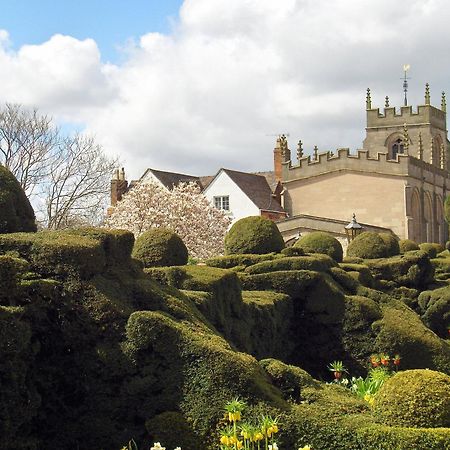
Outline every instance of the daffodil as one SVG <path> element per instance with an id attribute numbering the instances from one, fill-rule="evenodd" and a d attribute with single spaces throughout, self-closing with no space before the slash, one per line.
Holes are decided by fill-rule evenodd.
<path id="1" fill-rule="evenodd" d="M 300 450 L 312 450 L 312 449 L 309 445 L 305 445 L 304 447 L 297 449 Z"/>
<path id="2" fill-rule="evenodd" d="M 278 447 L 276 443 L 274 441 L 274 443 L 268 446 L 268 450 L 278 450 Z"/>

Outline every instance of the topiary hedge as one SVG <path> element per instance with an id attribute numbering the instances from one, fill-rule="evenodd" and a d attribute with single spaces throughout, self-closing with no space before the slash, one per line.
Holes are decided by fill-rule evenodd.
<path id="1" fill-rule="evenodd" d="M 229 255 L 232 254 L 264 254 L 274 252 L 280 252 L 285 246 L 282 236 L 275 223 L 268 219 L 258 216 L 252 216 L 238 220 L 231 228 L 225 237 L 225 253 Z"/>
<path id="2" fill-rule="evenodd" d="M 29 232 L 35 232 L 37 229 L 35 221 L 35 215 L 32 207 L 21 186 L 14 176 L 10 171 L 0 164 L 0 233 Z"/>
<path id="3" fill-rule="evenodd" d="M 414 252 L 409 252 L 406 254 L 384 259 L 374 260 L 375 261 L 368 260 L 366 263 L 370 270 L 374 279 L 381 282 L 386 281 L 398 286 L 403 286 L 415 288 L 423 288 L 433 281 L 434 269 L 427 254 L 421 250 Z"/>
<path id="4" fill-rule="evenodd" d="M 337 262 L 342 262 L 343 256 L 343 251 L 342 246 L 338 240 L 328 233 L 319 231 L 315 232 L 309 233 L 302 237 L 294 244 L 294 248 L 299 248 L 308 253 L 316 253 L 325 254 L 331 257 Z"/>
<path id="5" fill-rule="evenodd" d="M 421 313 L 421 317 L 424 323 L 439 336 L 445 339 L 448 335 L 447 327 L 450 326 L 450 286 L 448 285 L 441 288 L 430 291 L 425 291 L 419 294 L 418 303 Z"/>
<path id="6" fill-rule="evenodd" d="M 399 254 L 400 253 L 399 240 L 396 236 L 391 233 L 380 233 L 379 235 L 381 238 L 385 243 L 387 247 L 387 256 L 394 256 Z"/>
<path id="7" fill-rule="evenodd" d="M 375 396 L 374 413 L 384 424 L 401 426 L 429 428 L 450 427 L 450 376 L 427 369 L 401 371 L 386 381 Z"/>
<path id="8" fill-rule="evenodd" d="M 180 237 L 174 232 L 168 229 L 162 228 L 153 228 L 140 235 L 136 240 L 133 249 L 132 256 L 142 262 L 145 267 L 152 267 L 171 266 L 186 265 L 188 261 L 188 250 Z"/>
<path id="9" fill-rule="evenodd" d="M 401 253 L 403 253 L 414 250 L 419 250 L 419 245 L 415 242 L 409 239 L 403 239 L 399 241 L 400 254 Z"/>
<path id="10" fill-rule="evenodd" d="M 388 256 L 388 247 L 385 242 L 380 236 L 379 234 L 372 232 L 363 232 L 350 242 L 347 249 L 347 256 L 360 258 L 367 259 L 372 259 L 383 258 Z"/>
<path id="11" fill-rule="evenodd" d="M 263 254 L 259 255 L 253 254 L 237 254 L 221 256 L 216 257 L 205 260 L 205 264 L 208 266 L 220 268 L 227 269 L 239 266 L 247 267 L 260 262 L 265 261 L 270 261 L 279 257 L 281 257 L 281 255 L 274 253 L 270 253 L 268 254 Z"/>
<path id="12" fill-rule="evenodd" d="M 436 243 L 423 243 L 419 245 L 420 250 L 424 251 L 428 254 L 430 258 L 436 258 L 437 254 L 440 253 L 446 249 L 440 244 Z"/>

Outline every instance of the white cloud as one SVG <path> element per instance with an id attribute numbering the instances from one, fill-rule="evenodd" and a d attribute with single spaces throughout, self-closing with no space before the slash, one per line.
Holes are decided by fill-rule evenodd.
<path id="1" fill-rule="evenodd" d="M 13 53 L 9 48 L 7 33 L 0 33 L 0 83 L 2 87 L 0 99 L 35 105 L 63 119 L 82 122 L 111 153 L 121 155 L 133 177 L 139 176 L 147 166 L 198 174 L 214 173 L 221 166 L 245 170 L 264 170 L 272 166 L 273 133 L 290 132 L 290 149 L 295 150 L 295 143 L 300 137 L 309 151 L 316 143 L 321 150 L 347 146 L 356 149 L 364 139 L 365 91 L 368 86 L 372 87 L 374 105 L 384 106 L 384 95 L 390 95 L 392 104 L 400 105 L 402 97 L 401 80 L 403 63 L 411 64 L 410 98 L 412 105 L 423 102 L 423 84 L 430 82 L 434 104 L 440 104 L 440 90 L 447 90 L 450 64 L 446 56 L 450 32 L 446 19 L 450 12 L 450 4 L 444 0 L 412 1 L 405 5 L 386 0 L 338 0 L 333 2 L 305 0 L 186 0 L 180 12 L 180 20 L 171 35 L 152 33 L 142 36 L 137 43 L 126 42 L 126 61 L 119 66 L 103 65 L 95 42 L 58 35 L 40 45 L 26 46 Z"/>

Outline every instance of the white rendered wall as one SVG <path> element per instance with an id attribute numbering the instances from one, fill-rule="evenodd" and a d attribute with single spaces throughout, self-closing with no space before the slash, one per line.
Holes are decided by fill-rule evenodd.
<path id="1" fill-rule="evenodd" d="M 148 182 L 153 182 L 158 185 L 164 188 L 166 188 L 165 187 L 156 176 L 153 175 L 153 173 L 149 171 L 142 179 L 141 181 L 144 183 Z"/>
<path id="2" fill-rule="evenodd" d="M 204 194 L 210 203 L 214 205 L 214 197 L 219 196 L 229 196 L 230 212 L 230 218 L 232 219 L 232 223 L 244 217 L 253 216 L 260 216 L 260 210 L 247 196 L 226 173 L 222 171 L 205 190 Z"/>

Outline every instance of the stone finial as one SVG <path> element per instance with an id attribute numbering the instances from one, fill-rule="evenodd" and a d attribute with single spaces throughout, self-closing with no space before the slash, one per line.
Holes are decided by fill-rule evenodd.
<path id="1" fill-rule="evenodd" d="M 422 136 L 420 132 L 419 131 L 418 140 L 418 159 L 422 160 L 423 158 L 423 145 Z"/>
<path id="2" fill-rule="evenodd" d="M 287 153 L 288 145 L 286 136 L 283 133 L 280 137 L 280 147 L 282 152 L 282 156 L 285 157 Z"/>
<path id="3" fill-rule="evenodd" d="M 445 149 L 444 144 L 441 144 L 440 149 L 440 167 L 441 169 L 445 169 L 446 164 L 446 160 Z"/>
<path id="4" fill-rule="evenodd" d="M 444 112 L 446 112 L 446 101 L 445 92 L 442 92 L 441 101 L 441 110 Z"/>
<path id="5" fill-rule="evenodd" d="M 366 101 L 366 109 L 370 109 L 372 108 L 371 99 L 370 88 L 367 88 Z"/>
<path id="6" fill-rule="evenodd" d="M 297 159 L 300 160 L 303 156 L 303 144 L 301 140 L 298 141 L 297 154 Z"/>
<path id="7" fill-rule="evenodd" d="M 408 124 L 404 123 L 403 130 L 403 134 L 402 138 L 404 149 L 404 153 L 407 154 L 408 154 L 408 150 L 410 141 L 409 136 L 407 125 Z"/>
<path id="8" fill-rule="evenodd" d="M 121 181 L 125 181 L 125 171 L 123 167 L 122 167 L 120 171 L 120 174 L 119 178 Z"/>
<path id="9" fill-rule="evenodd" d="M 318 158 L 318 149 L 317 145 L 315 145 L 313 150 L 314 160 L 316 160 L 317 162 Z"/>
<path id="10" fill-rule="evenodd" d="M 387 95 L 385 98 L 385 106 L 386 108 L 389 107 L 389 98 Z"/>
<path id="11" fill-rule="evenodd" d="M 433 165 L 433 156 L 434 142 L 434 138 L 431 138 L 430 147 L 430 164 Z"/>
<path id="12" fill-rule="evenodd" d="M 426 83 L 425 88 L 425 103 L 426 105 L 430 105 L 430 94 L 429 83 Z"/>

